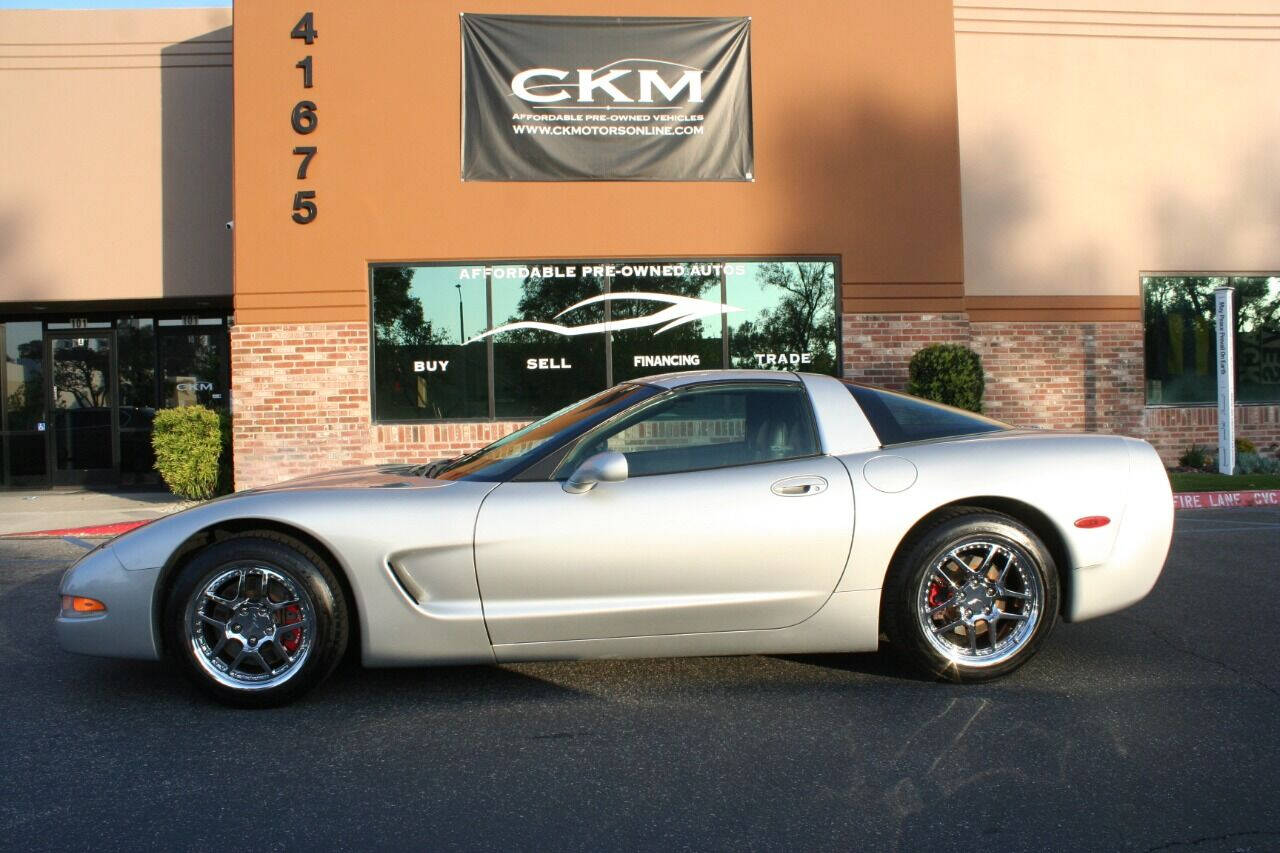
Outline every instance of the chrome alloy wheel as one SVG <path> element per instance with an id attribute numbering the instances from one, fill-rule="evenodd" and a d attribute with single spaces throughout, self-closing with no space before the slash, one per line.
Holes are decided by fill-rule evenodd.
<path id="1" fill-rule="evenodd" d="M 214 680 L 236 689 L 257 690 L 274 687 L 288 680 L 302 667 L 315 641 L 316 617 L 312 599 L 298 582 L 277 570 L 259 564 L 226 569 L 216 575 L 190 600 L 186 609 L 186 623 L 190 646 L 196 661 Z"/>
<path id="2" fill-rule="evenodd" d="M 941 655 L 955 663 L 968 667 L 994 666 L 1011 658 L 1023 648 L 1034 634 L 1044 606 L 1044 590 L 1030 557 L 1023 549 L 1008 542 L 999 542 L 986 538 L 975 538 L 952 546 L 923 576 L 916 596 L 919 625 L 928 644 Z"/>

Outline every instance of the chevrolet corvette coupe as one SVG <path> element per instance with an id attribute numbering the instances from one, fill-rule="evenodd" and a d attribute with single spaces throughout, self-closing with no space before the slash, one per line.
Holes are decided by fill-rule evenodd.
<path id="1" fill-rule="evenodd" d="M 439 462 L 342 470 L 237 493 L 155 521 L 87 553 L 62 577 L 56 629 L 64 649 L 96 655 L 173 660 L 212 697 L 241 707 L 283 704 L 323 681 L 353 643 L 367 666 L 466 664 L 540 660 L 876 650 L 883 638 L 904 661 L 928 676 L 970 683 L 1006 674 L 1032 657 L 1058 619 L 1086 620 L 1129 606 L 1150 592 L 1168 555 L 1173 519 L 1169 480 L 1153 447 L 1133 438 L 1017 429 L 977 414 L 827 376 L 763 371 L 670 373 L 624 383 L 556 412 L 474 453 Z"/>

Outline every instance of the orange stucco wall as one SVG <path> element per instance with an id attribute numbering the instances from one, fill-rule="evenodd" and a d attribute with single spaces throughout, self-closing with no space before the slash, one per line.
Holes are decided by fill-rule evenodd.
<path id="1" fill-rule="evenodd" d="M 367 262 L 384 260 L 839 254 L 847 301 L 861 296 L 868 311 L 889 285 L 909 285 L 924 296 L 956 298 L 963 276 L 952 5 L 941 0 L 753 0 L 743 3 L 660 0 L 473 3 L 310 0 L 305 3 L 239 3 L 235 11 L 234 274 L 238 324 L 349 321 L 367 318 Z M 752 16 L 752 67 L 757 181 L 750 183 L 463 183 L 460 179 L 460 13 L 471 13 Z M 319 128 L 304 139 L 290 128 L 290 110 L 304 97 L 318 104 Z M 290 220 L 294 191 L 314 189 L 320 215 L 306 226 Z M 313 10 L 318 39 L 310 48 L 288 35 L 303 11 Z M 302 144 L 318 146 L 307 181 L 298 181 L 292 147 Z M 314 87 L 305 91 L 295 63 L 309 53 L 314 59 Z"/>

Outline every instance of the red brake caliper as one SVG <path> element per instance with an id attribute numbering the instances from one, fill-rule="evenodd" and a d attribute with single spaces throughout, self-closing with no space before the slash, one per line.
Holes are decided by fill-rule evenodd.
<path id="1" fill-rule="evenodd" d="M 932 580 L 929 585 L 927 601 L 930 608 L 936 607 L 942 604 L 946 599 L 942 586 L 937 580 Z"/>
<path id="2" fill-rule="evenodd" d="M 290 625 L 301 622 L 301 611 L 296 605 L 290 605 L 282 610 L 281 631 L 281 644 L 289 654 L 295 653 L 301 642 L 302 636 L 301 625 L 294 629 L 290 629 Z"/>

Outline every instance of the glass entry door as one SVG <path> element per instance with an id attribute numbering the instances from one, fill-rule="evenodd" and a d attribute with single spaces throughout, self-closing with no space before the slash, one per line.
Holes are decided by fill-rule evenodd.
<path id="1" fill-rule="evenodd" d="M 113 482 L 118 479 L 119 453 L 117 443 L 114 377 L 114 331 L 87 330 L 46 334 L 47 363 L 51 365 L 49 408 L 51 418 L 52 471 L 54 484 Z"/>

